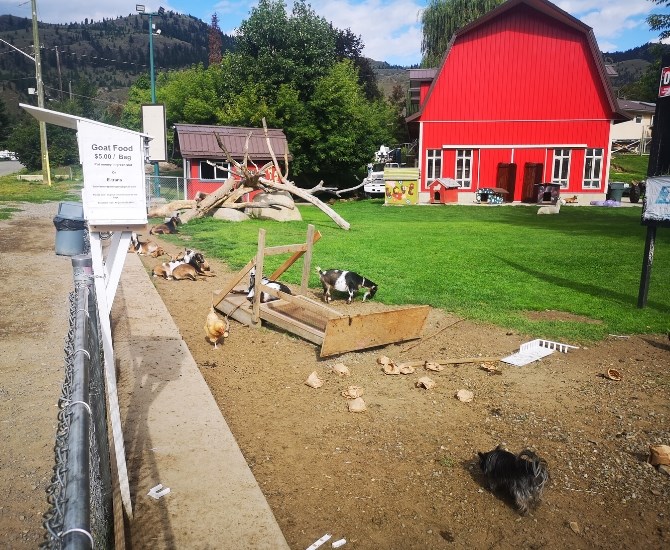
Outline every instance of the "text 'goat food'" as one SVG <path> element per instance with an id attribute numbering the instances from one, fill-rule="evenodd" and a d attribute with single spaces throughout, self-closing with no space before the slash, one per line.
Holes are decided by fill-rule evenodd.
<path id="1" fill-rule="evenodd" d="M 363 301 L 373 298 L 378 288 L 377 284 L 362 276 L 352 271 L 333 269 L 324 271 L 317 267 L 317 271 L 320 278 L 324 293 L 323 299 L 327 303 L 332 300 L 331 294 L 331 290 L 347 293 L 348 295 L 347 303 L 349 304 L 353 301 L 354 295 L 359 289 L 364 288 L 365 292 L 363 297 Z"/>

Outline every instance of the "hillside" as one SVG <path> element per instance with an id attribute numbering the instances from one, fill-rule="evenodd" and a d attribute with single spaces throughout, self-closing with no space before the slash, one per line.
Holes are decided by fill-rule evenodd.
<path id="1" fill-rule="evenodd" d="M 130 15 L 96 22 L 86 20 L 80 23 L 39 25 L 42 54 L 43 79 L 47 101 L 76 89 L 77 81 L 84 80 L 90 82 L 98 91 L 97 100 L 124 103 L 128 87 L 141 75 L 149 75 L 148 17 L 137 14 Z M 194 17 L 167 11 L 163 16 L 154 16 L 153 21 L 161 35 L 154 35 L 154 58 L 156 71 L 182 68 L 199 63 L 207 64 L 209 24 Z M 0 96 L 5 102 L 10 117 L 18 113 L 18 102 L 36 103 L 35 96 L 28 95 L 28 88 L 35 88 L 35 65 L 24 56 L 0 42 Z M 638 80 L 657 55 L 654 50 L 658 45 L 646 44 L 631 50 L 604 54 L 604 60 L 616 68 L 618 75 L 611 80 L 615 88 Z M 0 18 L 0 38 L 32 56 L 32 20 L 3 14 Z M 384 96 L 389 96 L 396 83 L 406 91 L 409 85 L 407 68 L 370 60 Z M 223 50 L 234 48 L 234 37 L 222 35 Z"/>
<path id="2" fill-rule="evenodd" d="M 148 17 L 137 14 L 102 21 L 64 24 L 39 24 L 43 78 L 46 98 L 58 98 L 62 90 L 65 94 L 80 79 L 86 79 L 99 88 L 102 94 L 129 87 L 140 74 L 148 74 L 150 62 L 149 55 Z M 207 64 L 209 25 L 197 18 L 168 11 L 164 15 L 153 17 L 153 23 L 161 32 L 153 37 L 155 71 L 185 67 L 199 63 Z M 28 94 L 28 87 L 35 87 L 35 73 L 34 62 L 0 42 L 0 96 L 6 101 L 9 112 L 18 101 L 35 103 Z M 3 14 L 0 18 L 0 38 L 32 56 L 32 20 Z M 222 34 L 223 50 L 233 48 L 234 38 Z"/>

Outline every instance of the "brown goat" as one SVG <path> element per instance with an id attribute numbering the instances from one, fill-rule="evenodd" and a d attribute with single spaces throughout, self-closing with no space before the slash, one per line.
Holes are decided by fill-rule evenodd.
<path id="1" fill-rule="evenodd" d="M 163 234 L 171 234 L 178 233 L 177 227 L 181 222 L 178 212 L 177 215 L 170 218 L 168 222 L 154 226 L 151 228 L 149 233 L 152 235 Z"/>

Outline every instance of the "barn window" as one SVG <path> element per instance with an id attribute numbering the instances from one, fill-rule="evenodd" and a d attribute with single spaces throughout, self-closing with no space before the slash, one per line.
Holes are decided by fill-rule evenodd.
<path id="1" fill-rule="evenodd" d="M 472 182 L 471 168 L 472 166 L 472 150 L 457 150 L 456 156 L 455 179 L 461 188 L 471 188 Z"/>
<path id="2" fill-rule="evenodd" d="M 586 149 L 584 169 L 584 176 L 583 187 L 590 189 L 599 189 L 603 162 L 603 148 L 592 148 Z"/>
<path id="3" fill-rule="evenodd" d="M 427 150 L 427 167 L 426 165 L 427 183 L 441 177 L 441 150 Z"/>
<path id="4" fill-rule="evenodd" d="M 570 158 L 570 149 L 555 149 L 554 152 L 552 183 L 556 183 L 561 185 L 565 189 L 568 185 Z"/>
<path id="5" fill-rule="evenodd" d="M 216 166 L 213 166 L 206 161 L 202 160 L 204 161 L 200 161 L 200 180 L 224 180 L 228 179 L 229 175 L 229 164 L 225 164 Z"/>

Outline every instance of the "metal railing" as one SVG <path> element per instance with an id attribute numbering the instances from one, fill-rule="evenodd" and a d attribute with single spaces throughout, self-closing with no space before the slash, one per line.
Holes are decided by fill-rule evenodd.
<path id="1" fill-rule="evenodd" d="M 54 473 L 47 489 L 48 510 L 44 515 L 45 539 L 40 549 L 105 549 L 114 547 L 111 473 L 108 443 L 104 377 L 104 360 L 90 255 L 72 257 L 74 276 L 74 290 L 70 295 L 69 329 L 65 345 L 65 373 L 61 396 L 58 403 L 59 410 L 56 436 Z"/>

